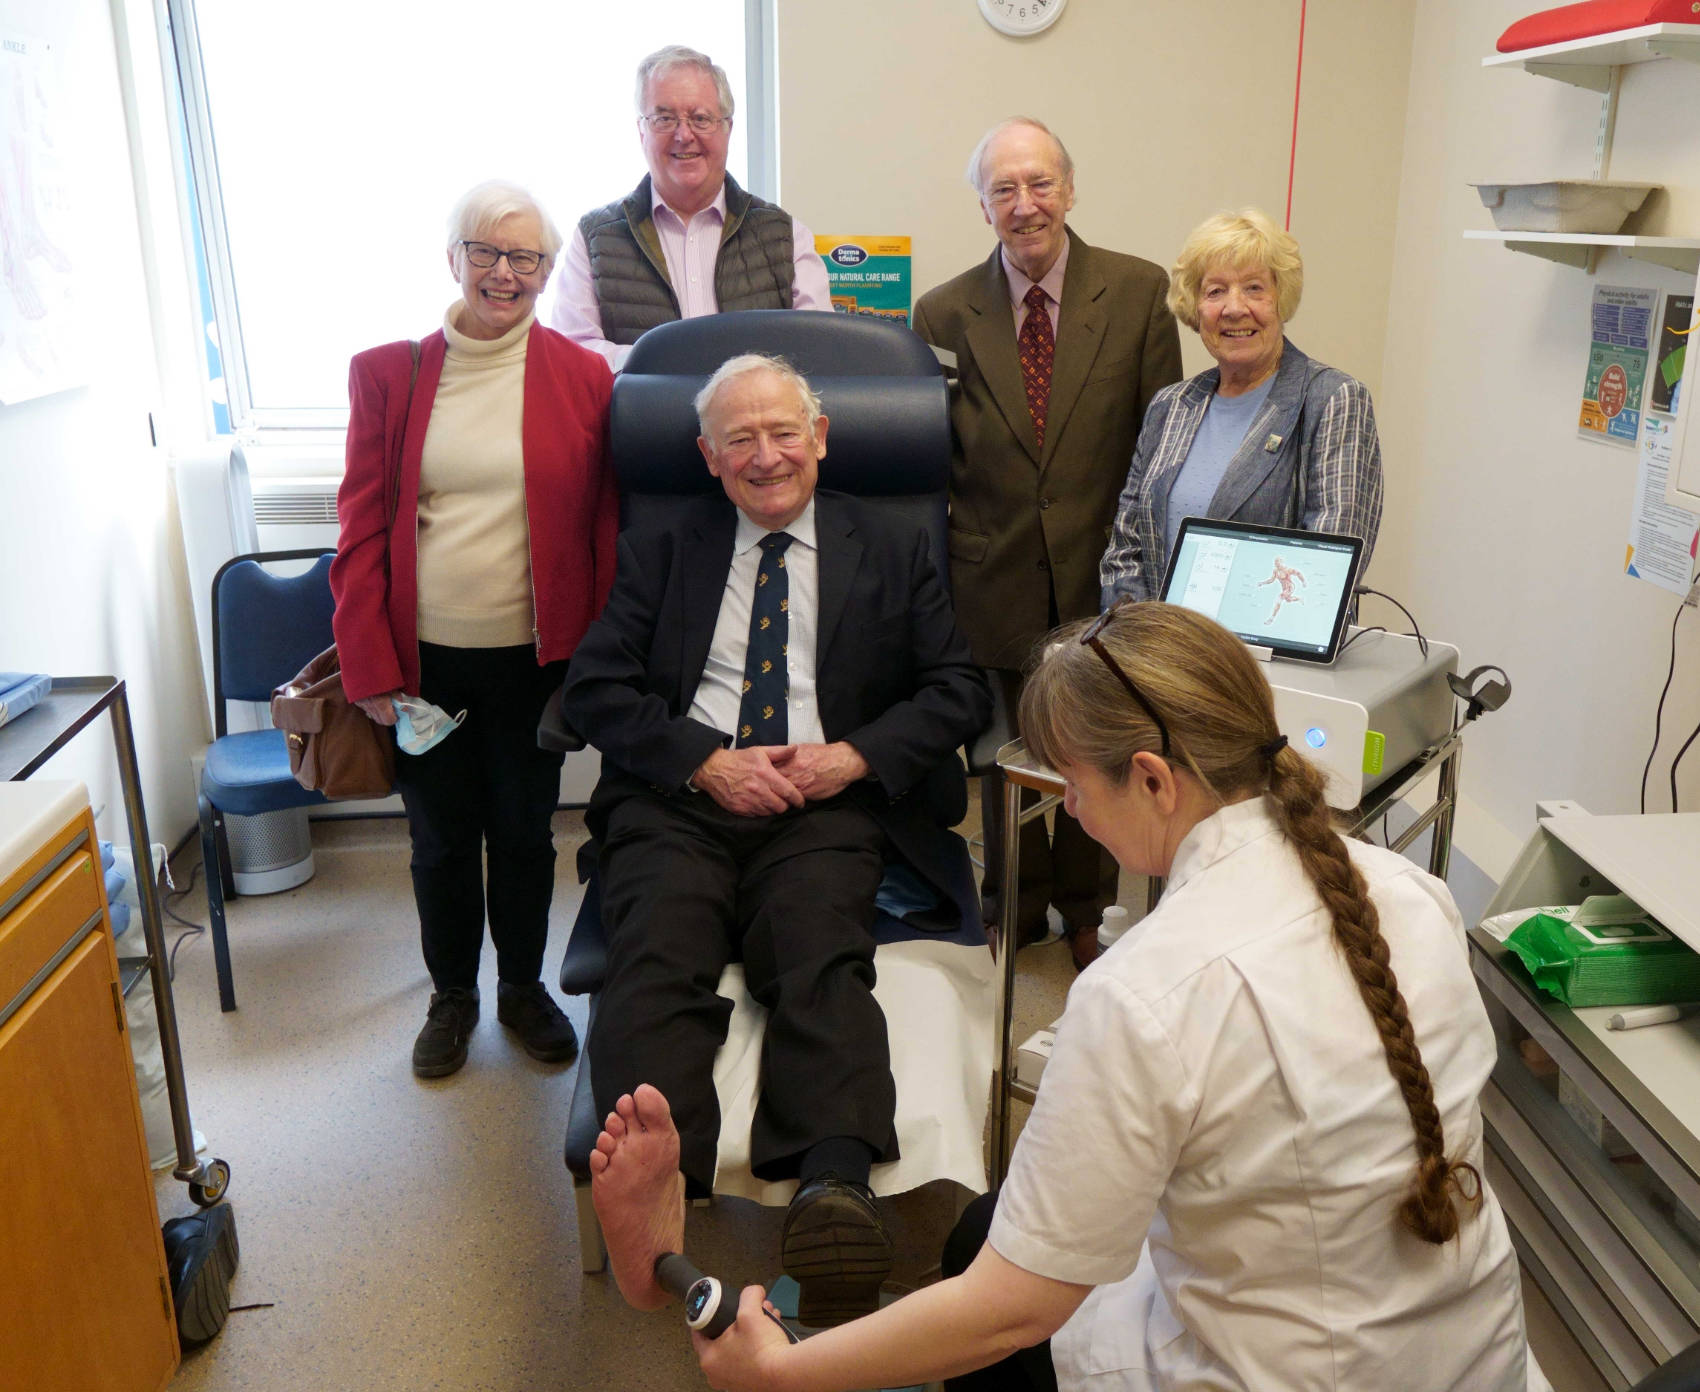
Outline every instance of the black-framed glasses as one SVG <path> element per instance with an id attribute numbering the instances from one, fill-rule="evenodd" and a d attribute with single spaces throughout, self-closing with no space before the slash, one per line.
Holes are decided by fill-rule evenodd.
<path id="1" fill-rule="evenodd" d="M 473 266 L 483 269 L 493 268 L 501 258 L 506 258 L 510 269 L 516 274 L 523 275 L 535 272 L 544 261 L 544 254 L 535 250 L 523 249 L 503 250 L 483 242 L 463 239 L 460 243 L 468 260 Z"/>
<path id="2" fill-rule="evenodd" d="M 711 134 L 727 122 L 727 118 L 699 112 L 683 117 L 669 111 L 658 111 L 639 118 L 653 132 L 664 135 L 669 135 L 675 132 L 681 124 L 687 125 L 692 132 L 700 136 Z"/>
<path id="3" fill-rule="evenodd" d="M 1102 642 L 1101 635 L 1115 615 L 1125 607 L 1135 602 L 1131 596 L 1124 595 L 1119 597 L 1095 620 L 1081 634 L 1079 642 L 1094 651 L 1124 687 L 1135 702 L 1155 723 L 1160 737 L 1162 758 L 1167 759 L 1171 756 L 1171 742 L 1166 724 L 1154 706 L 1142 693 Z"/>

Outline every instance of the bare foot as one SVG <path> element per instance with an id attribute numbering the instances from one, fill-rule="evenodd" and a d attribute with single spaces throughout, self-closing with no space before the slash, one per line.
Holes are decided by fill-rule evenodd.
<path id="1" fill-rule="evenodd" d="M 589 1159 L 593 1203 L 604 1232 L 616 1285 L 630 1305 L 643 1310 L 660 1308 L 670 1299 L 654 1280 L 654 1262 L 661 1253 L 683 1251 L 684 1179 L 679 1169 L 680 1143 L 665 1097 L 655 1087 L 642 1083 L 634 1094 L 622 1095 L 607 1118 Z"/>

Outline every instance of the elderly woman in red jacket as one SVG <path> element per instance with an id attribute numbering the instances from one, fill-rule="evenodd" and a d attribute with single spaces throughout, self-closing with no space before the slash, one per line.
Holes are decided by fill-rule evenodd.
<path id="1" fill-rule="evenodd" d="M 534 310 L 563 238 L 542 208 L 521 187 L 490 181 L 465 193 L 450 218 L 447 260 L 461 291 L 438 330 L 416 344 L 397 342 L 362 352 L 351 361 L 346 475 L 337 499 L 341 531 L 331 579 L 336 605 L 334 625 L 347 695 L 382 726 L 397 723 L 396 699 L 411 696 L 465 720 L 458 727 L 405 724 L 396 777 L 412 831 L 411 867 L 425 962 L 435 988 L 411 1058 L 416 1075 L 441 1077 L 461 1067 L 479 1010 L 477 981 L 486 915 L 498 959 L 497 1018 L 535 1059 L 560 1063 L 577 1053 L 573 1029 L 540 980 L 555 869 L 551 829 L 563 756 L 538 750 L 535 734 L 543 704 L 561 682 L 567 660 L 606 598 L 614 569 L 617 501 L 604 447 L 611 374 L 603 360 L 535 321 Z"/>

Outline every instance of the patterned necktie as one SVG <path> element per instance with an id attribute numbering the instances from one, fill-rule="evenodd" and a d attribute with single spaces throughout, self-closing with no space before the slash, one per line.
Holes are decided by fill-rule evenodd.
<path id="1" fill-rule="evenodd" d="M 1019 359 L 1028 407 L 1035 429 L 1038 446 L 1043 449 L 1046 426 L 1046 416 L 1054 362 L 1055 342 L 1044 290 L 1037 284 L 1031 286 L 1024 299 L 1027 310 L 1017 341 Z"/>
<path id="2" fill-rule="evenodd" d="M 785 552 L 794 537 L 782 531 L 763 536 L 751 614 L 736 746 L 787 744 L 788 648 L 788 586 Z"/>

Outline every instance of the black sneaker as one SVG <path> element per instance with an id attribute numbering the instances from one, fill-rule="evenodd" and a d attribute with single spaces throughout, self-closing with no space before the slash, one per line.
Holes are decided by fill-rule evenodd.
<path id="1" fill-rule="evenodd" d="M 161 1227 L 180 1341 L 185 1350 L 207 1342 L 222 1330 L 229 1312 L 229 1286 L 239 1263 L 239 1245 L 233 1211 L 224 1203 L 195 1214 L 169 1220 Z"/>
<path id="2" fill-rule="evenodd" d="M 479 994 L 476 989 L 453 988 L 433 993 L 428 1009 L 427 1020 L 416 1039 L 412 1055 L 412 1068 L 416 1076 L 430 1078 L 449 1075 L 461 1068 L 467 1059 L 467 1041 L 479 1017 Z"/>
<path id="3" fill-rule="evenodd" d="M 825 1174 L 802 1185 L 792 1199 L 782 1229 L 782 1270 L 799 1284 L 798 1323 L 813 1328 L 831 1327 L 873 1313 L 878 1308 L 880 1288 L 893 1265 L 893 1247 L 868 1187 Z"/>
<path id="4" fill-rule="evenodd" d="M 524 1050 L 535 1060 L 553 1063 L 569 1061 L 579 1052 L 575 1029 L 540 980 L 521 985 L 498 981 L 498 1021 L 517 1035 Z"/>

